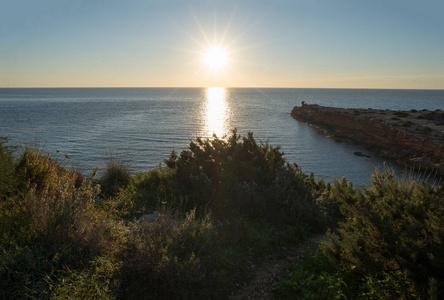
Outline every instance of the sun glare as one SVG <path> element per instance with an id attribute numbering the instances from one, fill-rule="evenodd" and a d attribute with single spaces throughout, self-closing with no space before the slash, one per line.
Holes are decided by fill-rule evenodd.
<path id="1" fill-rule="evenodd" d="M 211 137 L 214 133 L 219 137 L 221 137 L 228 133 L 228 127 L 229 107 L 227 99 L 228 97 L 228 90 L 224 88 L 220 87 L 211 87 L 206 89 L 206 107 L 204 112 L 206 127 L 206 136 Z"/>
<path id="2" fill-rule="evenodd" d="M 227 63 L 228 58 L 226 50 L 221 47 L 215 46 L 217 47 L 211 47 L 205 51 L 205 63 L 210 67 L 213 69 L 220 69 L 224 67 Z"/>

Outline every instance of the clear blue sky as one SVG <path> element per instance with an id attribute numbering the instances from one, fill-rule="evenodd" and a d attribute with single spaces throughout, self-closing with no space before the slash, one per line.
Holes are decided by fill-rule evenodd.
<path id="1" fill-rule="evenodd" d="M 59 0 L 0 0 L 0 87 L 174 87 L 179 86 L 273 87 L 394 88 L 421 88 L 444 89 L 444 0 L 403 1 L 377 0 L 324 1 L 278 0 L 269 1 L 235 0 L 154 1 L 130 0 L 123 1 L 103 0 L 71 1 Z M 224 68 L 217 70 L 210 69 L 203 61 L 206 49 L 212 45 L 219 45 L 227 51 L 228 60 Z"/>

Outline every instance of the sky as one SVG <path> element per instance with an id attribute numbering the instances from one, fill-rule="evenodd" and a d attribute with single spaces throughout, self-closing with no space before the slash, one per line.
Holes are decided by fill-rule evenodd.
<path id="1" fill-rule="evenodd" d="M 206 87 L 210 86 L 239 87 L 349 88 L 438 89 L 444 89 L 444 0 L 401 1 L 393 0 L 268 0 L 127 0 L 123 1 L 105 0 L 0 0 L 0 87 Z M 205 63 L 205 54 L 210 47 L 219 47 L 225 51 L 227 60 L 224 66 L 215 70 Z"/>

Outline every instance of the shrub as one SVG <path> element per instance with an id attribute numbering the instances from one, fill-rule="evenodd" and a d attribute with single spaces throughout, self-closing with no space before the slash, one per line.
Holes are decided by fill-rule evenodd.
<path id="1" fill-rule="evenodd" d="M 22 151 L 23 152 L 17 164 L 17 174 L 19 182 L 18 188 L 22 191 L 34 190 L 37 194 L 46 191 L 44 192 L 51 196 L 55 196 L 60 186 L 66 184 L 72 190 L 78 177 L 78 173 L 69 171 L 58 163 L 57 159 L 52 159 L 51 155 L 36 148 L 30 148 L 26 146 Z"/>
<path id="2" fill-rule="evenodd" d="M 315 253 L 307 257 L 299 264 L 292 264 L 288 273 L 279 287 L 275 292 L 272 299 L 317 299 L 321 300 L 328 299 L 397 299 L 394 292 L 404 288 L 391 277 L 387 277 L 383 279 L 371 276 L 363 276 L 355 267 L 345 268 L 339 268 L 329 260 L 320 249 Z"/>
<path id="3" fill-rule="evenodd" d="M 125 263 L 122 268 L 123 273 L 121 289 L 118 296 L 125 299 L 141 299 L 147 296 L 154 299 L 214 299 L 222 297 L 219 290 L 220 286 L 214 285 L 219 280 L 215 280 L 214 276 L 220 276 L 217 271 L 210 268 L 209 261 L 205 261 L 212 253 L 212 246 L 215 242 L 215 232 L 209 214 L 200 219 L 196 218 L 194 209 L 186 215 L 185 220 L 181 220 L 173 213 L 164 210 L 154 223 L 143 223 L 134 233 L 133 238 L 125 257 Z"/>
<path id="4" fill-rule="evenodd" d="M 34 149 L 28 149 L 22 156 L 18 164 L 17 172 L 20 180 L 19 190 L 6 197 L 0 204 L 0 298 L 51 298 L 51 293 L 65 276 L 69 277 L 72 271 L 81 269 L 88 265 L 92 258 L 105 252 L 114 253 L 119 246 L 121 235 L 119 225 L 110 219 L 106 213 L 96 207 L 94 199 L 100 191 L 100 187 L 87 179 L 81 182 L 77 180 L 78 172 L 68 170 L 58 164 L 57 160 L 52 160 L 50 155 Z"/>
<path id="5" fill-rule="evenodd" d="M 111 154 L 105 160 L 105 170 L 103 175 L 101 176 L 100 181 L 102 194 L 106 197 L 112 197 L 116 196 L 121 189 L 129 184 L 131 179 L 131 173 L 129 167 L 123 160 L 119 160 Z"/>
<path id="6" fill-rule="evenodd" d="M 51 299 L 115 299 L 115 290 L 119 288 L 119 274 L 121 263 L 116 259 L 105 256 L 101 256 L 96 258 L 95 258 L 84 268 L 75 270 L 71 270 L 65 274 L 61 282 L 55 282 L 51 287 Z"/>
<path id="7" fill-rule="evenodd" d="M 13 153 L 15 149 L 14 147 L 7 145 L 8 139 L 4 137 L 0 137 L 0 202 L 8 194 L 15 190 L 17 182 L 15 171 L 15 166 Z"/>
<path id="8" fill-rule="evenodd" d="M 44 298 L 49 299 L 49 292 L 48 275 L 52 273 L 56 276 L 60 258 L 56 257 L 48 258 L 43 248 L 38 246 L 30 247 L 17 247 L 13 249 L 5 249 L 0 246 L 0 299 L 40 299 Z"/>
<path id="9" fill-rule="evenodd" d="M 395 116 L 403 118 L 403 117 L 407 117 L 408 115 L 409 114 L 403 111 L 396 111 L 392 113 L 395 115 Z"/>
<path id="10" fill-rule="evenodd" d="M 146 212 L 154 209 L 159 205 L 161 201 L 165 201 L 169 198 L 176 195 L 178 190 L 175 185 L 175 176 L 176 174 L 175 170 L 159 167 L 144 173 L 140 172 L 131 180 L 131 184 L 135 190 L 134 201 L 139 210 Z"/>
<path id="11" fill-rule="evenodd" d="M 409 127 L 414 124 L 410 121 L 406 121 L 404 122 L 403 123 L 402 121 L 401 126 L 405 127 Z"/>
<path id="12" fill-rule="evenodd" d="M 432 120 L 434 119 L 436 115 L 435 116 L 435 112 L 427 112 L 420 114 L 415 118 L 419 119 L 423 119 Z"/>
<path id="13" fill-rule="evenodd" d="M 255 259 L 269 255 L 289 244 L 295 243 L 307 235 L 308 228 L 327 224 L 332 219 L 326 216 L 334 207 L 330 193 L 330 186 L 302 173 L 297 166 L 287 164 L 279 147 L 271 147 L 268 143 L 256 142 L 251 133 L 242 138 L 235 132 L 226 139 L 199 139 L 178 156 L 173 152 L 165 168 L 159 168 L 131 177 L 127 166 L 111 157 L 107 162 L 107 167 L 100 181 L 102 188 L 93 180 L 87 179 L 77 171 L 64 168 L 57 160 L 37 149 L 25 148 L 16 166 L 17 189 L 0 201 L 0 298 L 34 298 L 38 299 L 91 298 L 161 298 L 226 299 L 233 290 L 234 284 L 245 280 L 245 272 Z M 141 214 L 151 211 L 161 203 L 161 216 L 154 222 L 130 222 Z M 98 193 L 111 197 L 108 201 L 97 201 Z M 211 218 L 216 214 L 219 220 Z"/>
<path id="14" fill-rule="evenodd" d="M 437 187 L 432 187 L 425 182 L 401 182 L 396 179 L 392 171 L 378 172 L 372 177 L 372 187 L 362 192 L 350 186 L 336 181 L 332 189 L 332 193 L 339 203 L 342 213 L 346 219 L 330 236 L 331 242 L 327 244 L 325 252 L 331 260 L 337 262 L 338 266 L 344 269 L 356 268 L 360 273 L 362 277 L 372 277 L 377 282 L 386 282 L 386 288 L 379 286 L 383 291 L 393 297 L 411 298 L 416 297 L 422 298 L 427 296 L 430 286 L 437 292 L 434 296 L 439 298 L 444 296 L 444 263 L 442 254 L 444 253 L 444 208 L 442 204 L 444 197 L 444 185 Z"/>
<path id="15" fill-rule="evenodd" d="M 49 185 L 53 189 L 44 188 L 39 192 L 34 188 L 9 198 L 2 204 L 0 216 L 0 226 L 2 234 L 2 244 L 13 244 L 24 246 L 30 243 L 38 243 L 50 248 L 55 248 L 69 246 L 80 250 L 85 244 L 95 244 L 96 239 L 102 239 L 99 232 L 95 232 L 104 218 L 100 212 L 94 209 L 94 199 L 99 192 L 99 187 L 91 182 L 87 182 L 77 189 L 73 187 L 73 182 L 65 182 L 56 177 Z"/>
<path id="16" fill-rule="evenodd" d="M 215 216 L 220 219 L 230 219 L 238 213 L 251 218 L 273 221 L 277 223 L 298 222 L 314 224 L 318 223 L 318 211 L 314 200 L 304 181 L 308 179 L 296 166 L 287 164 L 279 147 L 273 147 L 264 142 L 257 143 L 250 131 L 247 136 L 241 138 L 234 129 L 231 135 L 222 139 L 215 136 L 211 139 L 199 139 L 190 143 L 189 150 L 182 151 L 179 157 L 174 151 L 166 162 L 169 168 L 175 170 L 177 180 L 184 189 L 184 194 L 190 195 L 190 205 L 195 206 L 199 209 L 211 208 Z"/>
<path id="17" fill-rule="evenodd" d="M 288 273 L 281 284 L 276 290 L 272 299 L 317 299 L 321 300 L 328 299 L 362 299 L 363 286 L 355 269 L 343 270 L 336 268 L 320 250 L 315 253 L 307 257 L 299 264 L 292 264 Z"/>

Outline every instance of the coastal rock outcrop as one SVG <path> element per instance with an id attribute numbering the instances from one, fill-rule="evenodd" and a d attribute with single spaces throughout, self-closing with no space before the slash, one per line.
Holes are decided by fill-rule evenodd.
<path id="1" fill-rule="evenodd" d="M 433 111 L 424 110 L 398 111 L 367 109 L 346 109 L 305 104 L 303 101 L 301 106 L 295 106 L 290 114 L 293 118 L 313 126 L 337 140 L 358 144 L 382 157 L 387 158 L 405 166 L 427 172 L 436 173 L 444 177 L 444 112 L 439 110 Z"/>

